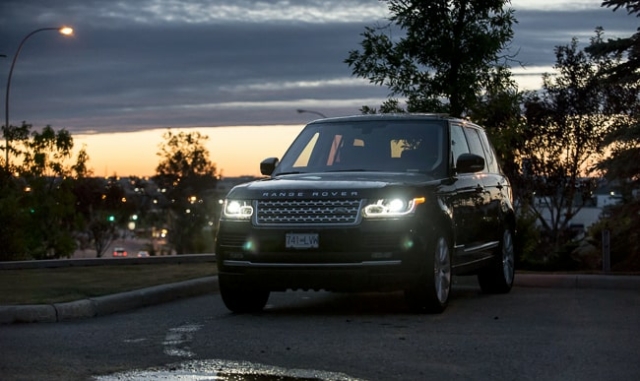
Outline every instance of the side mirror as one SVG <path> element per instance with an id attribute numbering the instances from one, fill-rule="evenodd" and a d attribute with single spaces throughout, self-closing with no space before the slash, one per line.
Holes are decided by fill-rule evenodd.
<path id="1" fill-rule="evenodd" d="M 457 160 L 456 165 L 456 169 L 457 173 L 473 173 L 482 171 L 485 167 L 485 159 L 481 156 L 474 154 L 469 153 L 465 153 L 460 155 Z"/>
<path id="2" fill-rule="evenodd" d="M 260 171 L 262 175 L 269 176 L 273 173 L 279 162 L 279 159 L 276 157 L 271 157 L 264 160 L 260 163 Z"/>

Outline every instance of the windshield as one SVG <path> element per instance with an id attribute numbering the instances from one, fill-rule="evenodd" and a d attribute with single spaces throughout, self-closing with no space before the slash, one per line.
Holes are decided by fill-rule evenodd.
<path id="1" fill-rule="evenodd" d="M 372 171 L 428 173 L 436 177 L 442 177 L 445 171 L 445 131 L 446 121 L 436 120 L 382 120 L 380 121 L 365 121 L 310 124 L 306 126 L 283 157 L 274 174 L 344 171 Z"/>

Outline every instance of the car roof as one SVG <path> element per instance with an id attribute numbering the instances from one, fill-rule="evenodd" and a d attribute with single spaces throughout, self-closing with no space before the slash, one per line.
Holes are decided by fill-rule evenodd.
<path id="1" fill-rule="evenodd" d="M 442 120 L 453 121 L 474 126 L 475 127 L 482 128 L 481 127 L 467 120 L 449 116 L 448 114 L 436 113 L 386 113 L 382 114 L 363 114 L 347 116 L 333 117 L 314 120 L 307 124 L 317 124 L 341 122 L 354 122 L 398 120 Z"/>

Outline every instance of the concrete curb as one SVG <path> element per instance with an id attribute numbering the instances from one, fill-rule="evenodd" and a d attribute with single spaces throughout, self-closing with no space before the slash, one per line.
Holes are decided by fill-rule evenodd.
<path id="1" fill-rule="evenodd" d="M 602 275 L 580 274 L 551 274 L 529 273 L 516 273 L 514 282 L 514 286 L 519 287 L 534 287 L 557 288 L 603 289 L 615 289 L 640 290 L 640 276 L 630 275 Z"/>
<path id="2" fill-rule="evenodd" d="M 183 255 L 161 256 L 146 257 L 140 258 L 136 257 L 104 258 L 66 259 L 40 260 L 18 261 L 6 261 L 0 262 L 0 270 L 36 269 L 51 268 L 77 267 L 98 266 L 130 265 L 167 264 L 196 263 L 215 263 L 215 254 L 181 254 Z"/>
<path id="3" fill-rule="evenodd" d="M 47 322 L 57 322 L 106 315 L 171 301 L 176 299 L 211 293 L 219 292 L 217 276 L 213 276 L 147 288 L 116 294 L 64 303 L 59 303 L 48 305 L 28 305 L 0 306 L 0 324 Z M 521 287 L 595 289 L 628 290 L 640 290 L 640 276 L 628 275 L 555 274 L 525 273 L 517 273 L 515 278 L 514 287 Z"/>
<path id="4" fill-rule="evenodd" d="M 28 305 L 0 306 L 0 324 L 47 322 L 57 322 L 106 315 L 152 305 L 168 302 L 174 300 L 218 291 L 217 277 L 213 276 L 147 288 L 111 295 L 80 300 L 71 302 L 39 305 Z"/>

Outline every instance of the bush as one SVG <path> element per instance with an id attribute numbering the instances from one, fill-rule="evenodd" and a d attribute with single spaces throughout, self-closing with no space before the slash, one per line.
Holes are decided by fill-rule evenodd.
<path id="1" fill-rule="evenodd" d="M 520 215 L 517 219 L 517 229 L 515 238 L 516 258 L 516 268 L 521 269 L 528 269 L 533 263 L 540 262 L 537 254 L 537 250 L 540 240 L 540 233 L 535 224 L 536 220 L 535 217 L 528 215 Z"/>
<path id="2" fill-rule="evenodd" d="M 611 270 L 618 272 L 640 272 L 640 200 L 633 200 L 635 201 L 612 207 L 607 210 L 607 217 L 603 218 L 591 227 L 588 232 L 590 239 L 595 247 L 602 248 L 602 233 L 605 229 L 610 231 L 610 242 Z"/>
<path id="3" fill-rule="evenodd" d="M 564 243 L 559 246 L 552 244 L 555 240 L 545 234 L 537 223 L 537 217 L 530 215 L 520 215 L 518 219 L 518 229 L 515 243 L 519 254 L 516 259 L 516 268 L 521 270 L 540 271 L 560 271 L 593 270 L 599 266 L 599 252 L 594 255 L 593 246 L 590 242 L 578 240 L 575 233 L 569 229 L 562 235 Z"/>

